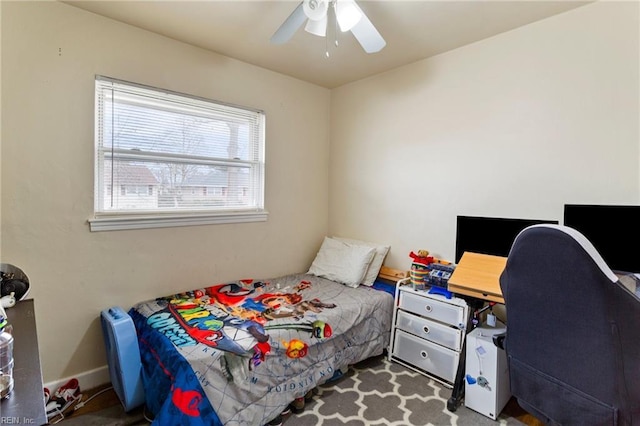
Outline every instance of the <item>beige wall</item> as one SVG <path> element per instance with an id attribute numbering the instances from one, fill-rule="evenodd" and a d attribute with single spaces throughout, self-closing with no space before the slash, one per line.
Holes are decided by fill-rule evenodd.
<path id="1" fill-rule="evenodd" d="M 408 267 L 408 251 L 423 248 L 448 259 L 453 256 L 456 214 L 559 219 L 565 202 L 638 203 L 640 199 L 638 5 L 633 3 L 595 4 L 329 92 L 324 89 L 93 15 L 57 2 L 0 2 L 2 31 L 1 118 L 2 167 L 0 177 L 2 261 L 16 264 L 28 273 L 33 286 L 45 382 L 104 367 L 105 359 L 98 317 L 101 310 L 116 304 L 127 308 L 136 301 L 241 276 L 268 277 L 306 269 L 326 232 L 392 244 L 388 266 Z M 93 208 L 93 81 L 94 73 L 263 109 L 267 114 L 267 209 L 271 212 L 267 223 L 89 233 L 87 223 Z"/>
<path id="2" fill-rule="evenodd" d="M 41 356 L 45 383 L 106 365 L 99 320 L 100 311 L 116 304 L 127 309 L 136 301 L 242 277 L 265 278 L 307 270 L 328 228 L 328 120 L 330 91 L 144 31 L 56 2 L 2 2 L 2 260 L 20 266 L 30 278 L 36 311 Z M 267 222 L 257 223 L 90 233 L 87 222 L 93 211 L 93 169 L 94 75 L 98 74 L 265 110 L 267 118 L 266 153 L 266 207 L 270 214 Z"/>
<path id="3" fill-rule="evenodd" d="M 332 90 L 331 110 L 330 234 L 364 238 L 392 245 L 386 265 L 408 269 L 410 250 L 427 249 L 439 257 L 454 260 L 456 215 L 478 215 L 562 220 L 564 203 L 636 203 L 640 202 L 639 59 L 638 2 L 607 2 L 589 5 L 399 69 Z"/>
<path id="4" fill-rule="evenodd" d="M 2 254 L 2 225 L 1 227 L 2 219 L 2 161 L 2 119 L 1 121 L 2 113 L 2 56 L 0 53 L 0 261 L 3 259 Z M 0 49 L 2 45 L 2 33 L 1 29 L 2 15 L 2 8 L 0 4 Z"/>

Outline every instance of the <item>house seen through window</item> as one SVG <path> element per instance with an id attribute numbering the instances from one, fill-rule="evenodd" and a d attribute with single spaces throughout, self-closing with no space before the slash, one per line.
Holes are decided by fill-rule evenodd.
<path id="1" fill-rule="evenodd" d="M 93 230 L 240 222 L 266 220 L 264 205 L 264 113 L 259 111 L 98 76 L 96 80 L 95 216 L 89 221 Z"/>

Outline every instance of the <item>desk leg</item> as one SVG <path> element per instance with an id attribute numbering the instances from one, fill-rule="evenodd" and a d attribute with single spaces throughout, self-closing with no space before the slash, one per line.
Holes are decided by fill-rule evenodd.
<path id="1" fill-rule="evenodd" d="M 451 396 L 447 402 L 447 409 L 451 412 L 455 412 L 464 398 L 465 389 L 466 357 L 466 336 L 474 327 L 472 321 L 474 312 L 482 308 L 485 302 L 484 300 L 472 298 L 465 298 L 469 307 L 465 336 L 462 343 L 462 347 L 454 383 Z"/>

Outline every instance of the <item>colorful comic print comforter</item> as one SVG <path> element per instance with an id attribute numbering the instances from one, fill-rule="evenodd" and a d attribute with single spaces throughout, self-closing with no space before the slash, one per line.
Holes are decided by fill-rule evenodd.
<path id="1" fill-rule="evenodd" d="M 129 312 L 136 326 L 141 354 L 147 407 L 155 416 L 154 425 L 240 425 L 261 426 L 274 418 L 296 398 L 328 380 L 341 368 L 381 353 L 389 344 L 393 304 L 392 295 L 363 285 L 354 289 L 332 281 L 306 274 L 297 274 L 269 280 L 245 280 L 215 285 L 136 304 Z"/>

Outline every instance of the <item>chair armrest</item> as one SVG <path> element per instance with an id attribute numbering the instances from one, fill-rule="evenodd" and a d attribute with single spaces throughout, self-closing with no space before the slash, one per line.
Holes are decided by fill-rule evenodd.
<path id="1" fill-rule="evenodd" d="M 494 345 L 500 349 L 504 350 L 505 348 L 505 341 L 507 332 L 505 330 L 505 332 L 498 334 L 493 335 L 493 338 L 492 338 Z"/>

